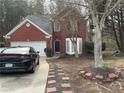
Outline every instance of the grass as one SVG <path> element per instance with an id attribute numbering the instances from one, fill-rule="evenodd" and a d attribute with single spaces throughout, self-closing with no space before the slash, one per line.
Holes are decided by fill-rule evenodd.
<path id="1" fill-rule="evenodd" d="M 122 57 L 113 57 L 112 59 L 105 61 L 104 66 L 107 67 L 115 68 L 120 70 L 124 70 L 124 56 Z"/>
<path id="2" fill-rule="evenodd" d="M 114 57 L 113 60 L 123 61 L 124 63 L 124 56 L 120 56 L 118 57 Z"/>

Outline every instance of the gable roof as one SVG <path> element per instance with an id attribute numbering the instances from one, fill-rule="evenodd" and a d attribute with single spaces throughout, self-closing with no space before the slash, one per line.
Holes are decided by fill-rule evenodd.
<path id="1" fill-rule="evenodd" d="M 51 32 L 51 27 L 49 17 L 47 16 L 43 16 L 39 17 L 32 15 L 27 15 L 29 16 L 25 17 L 23 21 L 21 22 L 14 28 L 8 33 L 7 33 L 5 37 L 9 36 L 13 33 L 24 24 L 28 21 L 30 23 L 33 25 L 45 34 L 49 36 L 51 36 L 52 30 Z"/>
<path id="2" fill-rule="evenodd" d="M 51 30 L 51 26 L 50 17 L 48 16 L 40 16 L 40 17 L 32 15 L 27 16 L 25 19 L 27 19 L 31 21 L 35 24 L 41 28 L 49 34 L 53 33 L 52 32 Z"/>

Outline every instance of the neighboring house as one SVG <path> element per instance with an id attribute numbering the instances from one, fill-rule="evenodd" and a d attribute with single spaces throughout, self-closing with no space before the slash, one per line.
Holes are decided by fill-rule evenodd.
<path id="1" fill-rule="evenodd" d="M 68 35 L 67 31 L 65 27 L 68 20 L 68 15 L 69 15 L 74 12 L 78 14 L 76 14 L 77 16 L 77 20 L 78 34 L 77 45 L 78 53 L 80 54 L 84 54 L 86 52 L 86 48 L 85 46 L 87 39 L 87 30 L 86 21 L 84 17 L 79 14 L 81 13 L 78 13 L 76 9 L 68 7 L 66 7 L 52 18 L 52 43 L 54 54 L 59 53 L 67 54 L 72 55 L 74 54 L 74 49 L 71 41 Z"/>
<path id="2" fill-rule="evenodd" d="M 49 17 L 42 16 L 40 17 L 35 16 L 31 15 L 28 16 L 21 22 L 8 33 L 7 34 L 5 37 L 6 39 L 6 46 L 8 47 L 12 46 L 10 47 L 17 46 L 30 46 L 34 47 L 37 51 L 39 51 L 41 56 L 44 56 L 45 55 L 44 50 L 44 48 L 49 47 L 51 47 L 51 30 L 50 26 L 51 27 L 49 19 Z"/>

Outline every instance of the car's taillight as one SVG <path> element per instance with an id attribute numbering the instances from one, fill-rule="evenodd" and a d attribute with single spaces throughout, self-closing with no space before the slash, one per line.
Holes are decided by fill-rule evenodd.
<path id="1" fill-rule="evenodd" d="M 30 56 L 27 56 L 23 55 L 19 57 L 22 59 L 30 59 Z"/>
<path id="2" fill-rule="evenodd" d="M 26 57 L 24 56 L 19 57 L 22 59 L 23 59 Z"/>

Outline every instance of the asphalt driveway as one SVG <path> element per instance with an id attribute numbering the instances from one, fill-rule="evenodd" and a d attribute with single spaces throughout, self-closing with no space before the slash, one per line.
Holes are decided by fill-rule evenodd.
<path id="1" fill-rule="evenodd" d="M 49 67 L 50 66 L 46 63 L 45 58 L 41 58 L 40 60 L 40 64 L 37 68 L 36 72 L 34 74 L 24 73 L 15 73 L 11 74 L 13 73 L 9 74 L 0 74 L 0 93 L 44 93 L 46 84 L 47 78 Z"/>

